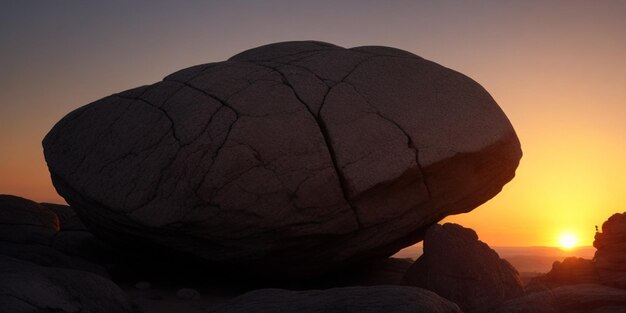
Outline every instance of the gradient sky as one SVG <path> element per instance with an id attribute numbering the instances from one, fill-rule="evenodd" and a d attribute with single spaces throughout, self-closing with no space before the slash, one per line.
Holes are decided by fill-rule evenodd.
<path id="1" fill-rule="evenodd" d="M 42 152 L 40 141 L 55 122 L 74 109 L 115 92 L 154 82 L 175 70 L 197 64 L 223 60 L 242 50 L 271 42 L 314 39 L 349 47 L 364 45 L 384 45 L 404 49 L 470 76 L 489 91 L 507 114 L 520 137 L 524 155 L 516 177 L 495 199 L 469 213 L 446 219 L 475 229 L 483 241 L 493 245 L 555 245 L 559 234 L 569 230 L 580 237 L 581 244 L 591 244 L 595 225 L 599 225 L 613 213 L 626 210 L 626 1 L 350 1 L 131 1 L 3 1 L 0 5 L 0 193 L 16 194 L 39 201 L 63 202 L 52 186 Z"/>

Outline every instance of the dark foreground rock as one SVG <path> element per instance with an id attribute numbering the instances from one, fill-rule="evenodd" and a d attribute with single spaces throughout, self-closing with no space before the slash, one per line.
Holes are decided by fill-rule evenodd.
<path id="1" fill-rule="evenodd" d="M 433 225 L 426 233 L 424 241 L 424 253 L 409 269 L 405 277 L 405 283 L 434 291 L 443 297 L 457 303 L 465 312 L 487 312 L 506 300 L 522 296 L 524 292 L 518 273 L 507 261 L 500 258 L 497 253 L 486 244 L 479 240 L 477 235 L 473 230 L 456 224 L 447 223 L 443 225 Z"/>
<path id="2" fill-rule="evenodd" d="M 0 241 L 4 242 L 34 244 L 49 245 L 60 228 L 59 220 L 56 214 L 48 208 L 30 200 L 11 195 L 0 195 Z"/>
<path id="3" fill-rule="evenodd" d="M 59 229 L 65 231 L 89 231 L 86 227 L 82 222 L 74 210 L 70 206 L 58 204 L 48 203 L 40 203 L 40 205 L 45 207 L 51 211 L 56 214 L 59 222 Z"/>
<path id="4" fill-rule="evenodd" d="M 379 260 L 357 267 L 352 275 L 347 277 L 346 286 L 362 286 L 385 285 L 399 285 L 403 284 L 404 275 L 413 263 L 412 259 L 387 258 L 389 259 Z M 344 272 L 349 270 L 344 269 Z"/>
<path id="5" fill-rule="evenodd" d="M 68 206 L 52 204 L 42 204 L 16 196 L 8 195 L 0 195 L 0 254 L 45 266 L 88 271 L 105 277 L 109 276 L 107 272 L 100 264 L 112 256 L 111 251 L 103 242 L 97 239 L 82 226 L 80 226 L 80 221 Z"/>
<path id="6" fill-rule="evenodd" d="M 0 312 L 22 313 L 29 312 L 104 312 L 131 312 L 131 307 L 123 291 L 108 278 L 110 273 L 102 266 L 75 254 L 67 254 L 55 248 L 64 229 L 62 222 L 67 222 L 69 228 L 78 225 L 79 221 L 73 216 L 70 207 L 59 205 L 44 205 L 16 196 L 0 195 Z M 64 213 L 60 219 L 56 209 L 62 209 Z M 85 230 L 67 230 L 73 233 L 81 232 L 89 233 Z M 87 244 L 92 250 L 100 247 Z M 99 252 L 106 253 L 106 249 Z M 54 206 L 55 211 L 49 207 Z"/>
<path id="7" fill-rule="evenodd" d="M 75 256 L 65 254 L 57 250 L 47 246 L 30 244 L 17 244 L 4 242 L 0 242 L 0 255 L 6 256 L 48 267 L 71 269 L 85 271 L 97 274 L 108 279 L 109 274 L 103 266 Z"/>
<path id="8" fill-rule="evenodd" d="M 19 313 L 46 312 L 73 313 L 77 312 L 108 313 L 114 312 L 119 313 L 133 312 L 131 306 L 122 290 L 112 282 L 100 276 L 88 272 L 40 266 L 32 263 L 0 255 L 0 311 L 4 312 Z"/>
<path id="9" fill-rule="evenodd" d="M 221 306 L 210 311 L 214 313 L 254 312 L 261 313 L 279 312 L 286 313 L 313 313 L 352 312 L 357 313 L 380 312 L 413 313 L 418 312 L 441 313 L 461 313 L 457 305 L 429 291 L 413 287 L 391 286 L 378 286 L 374 287 L 355 287 L 337 288 L 325 290 L 292 291 L 277 289 L 264 289 L 253 291 L 238 297 Z"/>
<path id="10" fill-rule="evenodd" d="M 577 284 L 575 285 L 562 286 L 544 292 L 532 293 L 524 297 L 508 301 L 492 312 L 497 313 L 611 313 L 626 312 L 626 291 L 624 290 L 596 284 Z"/>
<path id="11" fill-rule="evenodd" d="M 469 211 L 496 195 L 513 176 L 521 155 L 519 140 L 505 115 L 484 88 L 466 76 L 402 50 L 372 46 L 347 49 L 322 42 L 285 42 L 251 49 L 222 62 L 199 65 L 175 73 L 156 83 L 109 96 L 73 111 L 56 124 L 43 141 L 44 153 L 55 186 L 89 228 L 101 237 L 131 245 L 171 249 L 193 254 L 215 263 L 232 265 L 273 276 L 278 274 L 311 275 L 362 260 L 385 257 L 421 239 L 425 228 L 450 214 Z"/>
<path id="12" fill-rule="evenodd" d="M 114 247 L 98 238 L 87 229 L 73 209 L 66 205 L 43 203 L 40 204 L 48 208 L 58 216 L 60 224 L 59 230 L 55 235 L 51 243 L 51 247 L 65 254 L 84 259 L 92 262 L 110 266 L 116 262 L 121 262 L 125 261 L 121 255 L 121 251 L 116 250 Z"/>
<path id="13" fill-rule="evenodd" d="M 614 214 L 602 225 L 602 233 L 596 233 L 593 245 L 598 249 L 594 257 L 595 266 L 598 272 L 600 279 L 603 284 L 619 288 L 626 289 L 626 212 Z"/>

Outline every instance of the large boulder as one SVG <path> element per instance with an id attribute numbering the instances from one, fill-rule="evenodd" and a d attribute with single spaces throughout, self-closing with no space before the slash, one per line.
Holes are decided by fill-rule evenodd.
<path id="1" fill-rule="evenodd" d="M 462 313 L 457 305 L 429 291 L 414 287 L 392 286 L 377 286 L 375 287 L 350 287 L 321 290 L 293 291 L 277 289 L 262 289 L 250 292 L 236 298 L 210 311 L 214 313 L 249 312 L 266 313 L 275 312 L 292 313 L 352 312 L 356 313 L 381 312 L 413 313 L 418 312 L 441 313 Z"/>
<path id="2" fill-rule="evenodd" d="M 426 233 L 424 241 L 424 252 L 408 270 L 405 277 L 405 283 L 434 291 L 443 297 L 455 302 L 466 312 L 488 312 L 504 301 L 524 295 L 524 290 L 517 271 L 507 261 L 500 258 L 497 253 L 486 244 L 479 240 L 477 235 L 473 230 L 456 224 L 447 223 L 443 225 L 433 225 Z"/>
<path id="3" fill-rule="evenodd" d="M 593 245 L 597 248 L 594 258 L 596 268 L 600 277 L 601 283 L 611 286 L 626 289 L 626 212 L 614 214 L 602 225 L 602 232 L 596 233 Z"/>
<path id="4" fill-rule="evenodd" d="M 243 52 L 225 61 L 194 66 L 167 76 L 163 81 L 108 96 L 71 112 L 55 125 L 43 141 L 45 157 L 56 189 L 78 213 L 87 226 L 100 237 L 127 244 L 174 249 L 218 263 L 234 265 L 261 273 L 313 274 L 361 260 L 384 257 L 422 239 L 425 228 L 450 214 L 467 212 L 496 195 L 513 176 L 521 155 L 520 144 L 508 119 L 487 91 L 468 77 L 410 53 L 393 48 L 369 46 L 347 49 L 326 43 L 307 41 L 271 44 Z"/>

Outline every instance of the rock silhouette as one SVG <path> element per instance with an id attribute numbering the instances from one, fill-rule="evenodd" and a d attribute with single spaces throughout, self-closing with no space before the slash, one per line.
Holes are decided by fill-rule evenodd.
<path id="1" fill-rule="evenodd" d="M 372 46 L 347 49 L 326 43 L 306 41 L 272 44 L 248 50 L 222 62 L 194 66 L 167 76 L 163 81 L 111 95 L 73 111 L 56 124 L 43 141 L 45 157 L 56 189 L 74 208 L 88 228 L 102 238 L 131 245 L 181 251 L 220 264 L 233 265 L 263 274 L 311 275 L 363 260 L 386 257 L 421 239 L 426 228 L 449 214 L 469 211 L 496 195 L 513 176 L 521 155 L 520 144 L 509 121 L 490 95 L 477 83 L 466 76 L 402 50 Z"/>
<path id="2" fill-rule="evenodd" d="M 554 312 L 564 313 L 575 312 L 592 312 L 601 313 L 626 312 L 626 279 L 626 255 L 624 251 L 626 240 L 626 213 L 612 215 L 603 225 L 602 232 L 596 232 L 594 245 L 597 249 L 594 260 L 572 257 L 554 263 L 551 271 L 545 274 L 532 279 L 526 287 L 527 296 L 509 301 L 501 305 L 495 312 L 543 313 Z"/>
<path id="3" fill-rule="evenodd" d="M 595 239 L 593 244 L 597 249 L 594 259 L 595 265 L 602 284 L 620 288 L 626 289 L 626 212 L 622 213 L 617 213 L 610 217 L 602 226 L 602 232 L 595 235 Z"/>
<path id="4" fill-rule="evenodd" d="M 593 261 L 581 258 L 573 257 L 567 257 L 562 262 L 558 261 L 555 261 L 550 272 L 532 279 L 526 289 L 527 291 L 540 290 L 547 288 L 554 288 L 560 286 L 578 284 L 596 284 L 600 283 L 597 271 Z"/>
<path id="5" fill-rule="evenodd" d="M 424 241 L 424 252 L 408 270 L 405 277 L 405 283 L 434 291 L 439 295 L 456 303 L 466 312 L 488 312 L 498 305 L 506 300 L 523 296 L 524 290 L 517 271 L 507 261 L 500 258 L 497 253 L 486 244 L 479 240 L 477 234 L 471 229 L 463 227 L 457 224 L 447 223 L 443 225 L 436 224 L 427 230 Z"/>

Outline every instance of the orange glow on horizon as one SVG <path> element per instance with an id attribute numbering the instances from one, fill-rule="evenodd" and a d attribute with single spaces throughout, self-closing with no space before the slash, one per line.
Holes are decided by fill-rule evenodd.
<path id="1" fill-rule="evenodd" d="M 626 186 L 626 166 L 620 161 L 626 154 L 626 147 L 617 144 L 621 139 L 602 132 L 586 129 L 574 130 L 575 122 L 567 129 L 554 129 L 543 134 L 535 134 L 523 141 L 524 129 L 517 128 L 521 136 L 524 156 L 513 180 L 507 184 L 499 195 L 482 206 L 466 214 L 448 217 L 445 221 L 455 222 L 476 229 L 482 240 L 491 245 L 498 246 L 563 246 L 554 238 L 559 238 L 564 231 L 563 226 L 567 224 L 567 229 L 578 238 L 576 246 L 591 246 L 595 236 L 595 225 L 599 226 L 614 213 L 626 211 L 626 200 L 620 186 Z"/>

